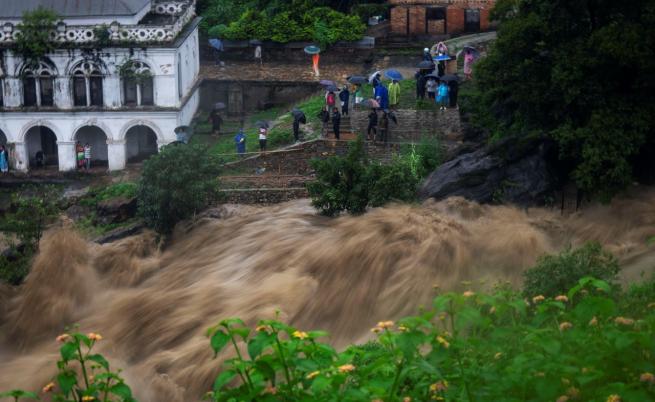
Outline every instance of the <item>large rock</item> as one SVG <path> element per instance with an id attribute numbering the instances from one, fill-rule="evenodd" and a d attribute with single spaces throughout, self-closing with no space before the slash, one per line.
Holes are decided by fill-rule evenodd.
<path id="1" fill-rule="evenodd" d="M 480 203 L 501 202 L 509 202 L 524 206 L 544 204 L 552 194 L 557 185 L 557 176 L 552 168 L 556 149 L 552 142 L 543 138 L 533 137 L 531 138 L 508 138 L 473 152 L 463 154 L 444 164 L 431 174 L 421 187 L 420 194 L 422 198 L 430 198 L 441 199 L 453 196 L 461 196 Z"/>
<path id="2" fill-rule="evenodd" d="M 118 197 L 99 202 L 96 207 L 97 223 L 102 224 L 119 223 L 124 222 L 132 218 L 136 215 L 137 207 L 137 198 L 132 198 Z"/>

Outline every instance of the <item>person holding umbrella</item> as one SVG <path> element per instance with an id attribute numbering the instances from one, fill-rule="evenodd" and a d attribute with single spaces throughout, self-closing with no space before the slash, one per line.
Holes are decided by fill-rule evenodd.
<path id="1" fill-rule="evenodd" d="M 470 49 L 466 49 L 464 59 L 464 73 L 467 80 L 470 80 L 472 77 L 472 66 L 475 60 L 475 57 L 473 53 Z"/>
<path id="2" fill-rule="evenodd" d="M 417 70 L 414 77 L 415 77 L 416 81 L 416 98 L 417 100 L 421 99 L 422 101 L 425 97 L 426 85 L 425 77 L 421 69 Z"/>
<path id="3" fill-rule="evenodd" d="M 220 133 L 220 129 L 223 122 L 223 120 L 218 109 L 214 108 L 210 114 L 208 119 L 212 124 L 212 135 L 218 137 Z"/>
<path id="4" fill-rule="evenodd" d="M 350 93 L 347 85 L 344 85 L 342 90 L 339 94 L 339 98 L 341 102 L 342 114 L 342 115 L 346 116 L 349 115 L 349 111 Z"/>
<path id="5" fill-rule="evenodd" d="M 241 156 L 246 153 L 246 137 L 243 131 L 243 128 L 240 128 L 237 134 L 234 138 L 237 153 Z"/>
<path id="6" fill-rule="evenodd" d="M 400 96 L 400 85 L 398 81 L 397 80 L 393 80 L 388 89 L 389 95 L 389 102 L 390 106 L 394 107 L 398 105 Z"/>
<path id="7" fill-rule="evenodd" d="M 368 116 L 369 121 L 367 129 L 367 136 L 368 140 L 372 140 L 374 141 L 377 134 L 378 117 L 377 112 L 375 108 L 372 108 L 371 111 Z"/>
<path id="8" fill-rule="evenodd" d="M 293 120 L 293 133 L 295 141 L 298 142 L 300 141 L 299 134 L 299 128 L 300 124 L 305 124 L 306 122 L 306 117 L 304 113 L 300 110 L 295 108 L 292 112 Z"/>
<path id="9" fill-rule="evenodd" d="M 449 99 L 450 107 L 457 107 L 458 91 L 459 86 L 457 78 L 448 82 L 449 92 Z"/>
<path id="10" fill-rule="evenodd" d="M 334 106 L 333 110 L 332 117 L 333 130 L 335 135 L 335 137 L 338 141 L 340 138 L 340 129 L 341 115 L 338 108 Z"/>

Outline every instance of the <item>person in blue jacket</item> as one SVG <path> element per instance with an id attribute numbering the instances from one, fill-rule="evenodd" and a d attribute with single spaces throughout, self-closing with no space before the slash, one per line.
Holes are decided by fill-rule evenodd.
<path id="1" fill-rule="evenodd" d="M 380 83 L 375 88 L 375 98 L 378 102 L 380 106 L 380 109 L 385 110 L 389 109 L 389 95 L 388 90 L 385 86 Z"/>
<path id="2" fill-rule="evenodd" d="M 240 129 L 238 133 L 234 138 L 235 144 L 236 142 L 236 147 L 237 153 L 241 154 L 241 155 L 245 154 L 246 150 L 246 137 L 244 133 L 243 134 L 243 129 Z"/>
<path id="3" fill-rule="evenodd" d="M 440 110 L 445 111 L 448 105 L 449 101 L 449 88 L 446 82 L 442 81 L 439 85 L 437 89 L 436 103 L 440 105 Z"/>

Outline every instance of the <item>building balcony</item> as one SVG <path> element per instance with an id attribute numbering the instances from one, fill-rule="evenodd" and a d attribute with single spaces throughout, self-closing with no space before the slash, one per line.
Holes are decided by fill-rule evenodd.
<path id="1" fill-rule="evenodd" d="M 122 25 L 116 22 L 109 25 L 70 25 L 60 22 L 51 33 L 51 39 L 62 47 L 83 47 L 87 45 L 106 47 L 122 47 L 136 44 L 141 45 L 153 44 L 159 45 L 173 42 L 184 29 L 195 17 L 195 1 L 188 0 L 186 1 L 163 1 L 153 2 L 151 11 L 136 25 Z M 7 22 L 0 31 L 0 47 L 10 47 L 16 42 L 16 38 L 20 35 L 20 30 L 17 25 Z"/>

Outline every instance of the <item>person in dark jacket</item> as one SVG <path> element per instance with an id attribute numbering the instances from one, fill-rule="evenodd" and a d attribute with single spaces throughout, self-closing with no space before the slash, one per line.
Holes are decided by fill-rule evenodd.
<path id="1" fill-rule="evenodd" d="M 342 90 L 339 94 L 339 98 L 341 102 L 342 111 L 342 115 L 347 116 L 349 113 L 349 109 L 350 93 L 347 86 L 344 86 Z"/>
<path id="2" fill-rule="evenodd" d="M 328 124 L 330 120 L 330 115 L 328 107 L 324 107 L 318 115 L 318 116 L 320 120 L 323 124 L 322 129 L 322 133 L 321 133 L 323 137 L 327 137 L 327 124 Z"/>
<path id="3" fill-rule="evenodd" d="M 296 142 L 299 142 L 299 127 L 303 116 L 301 114 L 298 114 L 294 115 L 293 123 L 292 128 L 293 126 L 293 132 L 294 138 Z"/>
<path id="4" fill-rule="evenodd" d="M 455 108 L 453 107 L 457 107 L 458 89 L 459 85 L 457 81 L 455 80 L 449 82 L 449 106 Z"/>
<path id="5" fill-rule="evenodd" d="M 425 97 L 425 83 L 426 85 L 424 74 L 422 74 L 421 70 L 417 70 L 415 74 L 416 84 L 416 96 L 417 100 L 420 99 L 424 99 Z"/>
<path id="6" fill-rule="evenodd" d="M 338 141 L 340 138 L 340 130 L 341 114 L 339 113 L 339 109 L 336 107 L 334 107 L 332 115 L 332 119 L 333 129 L 335 136 L 335 137 Z"/>
<path id="7" fill-rule="evenodd" d="M 377 134 L 378 117 L 377 112 L 375 108 L 373 108 L 371 112 L 368 116 L 369 121 L 367 129 L 367 136 L 368 140 L 372 140 L 374 141 Z"/>
<path id="8" fill-rule="evenodd" d="M 422 59 L 425 61 L 432 61 L 432 56 L 429 49 L 427 48 L 425 48 L 423 52 Z"/>
<path id="9" fill-rule="evenodd" d="M 380 134 L 380 139 L 385 145 L 388 141 L 389 118 L 387 111 L 384 111 L 383 114 L 382 118 L 380 120 L 379 130 Z"/>
<path id="10" fill-rule="evenodd" d="M 212 124 L 212 134 L 217 137 L 220 133 L 221 126 L 223 122 L 223 120 L 218 110 L 213 110 L 209 116 L 209 120 Z"/>

